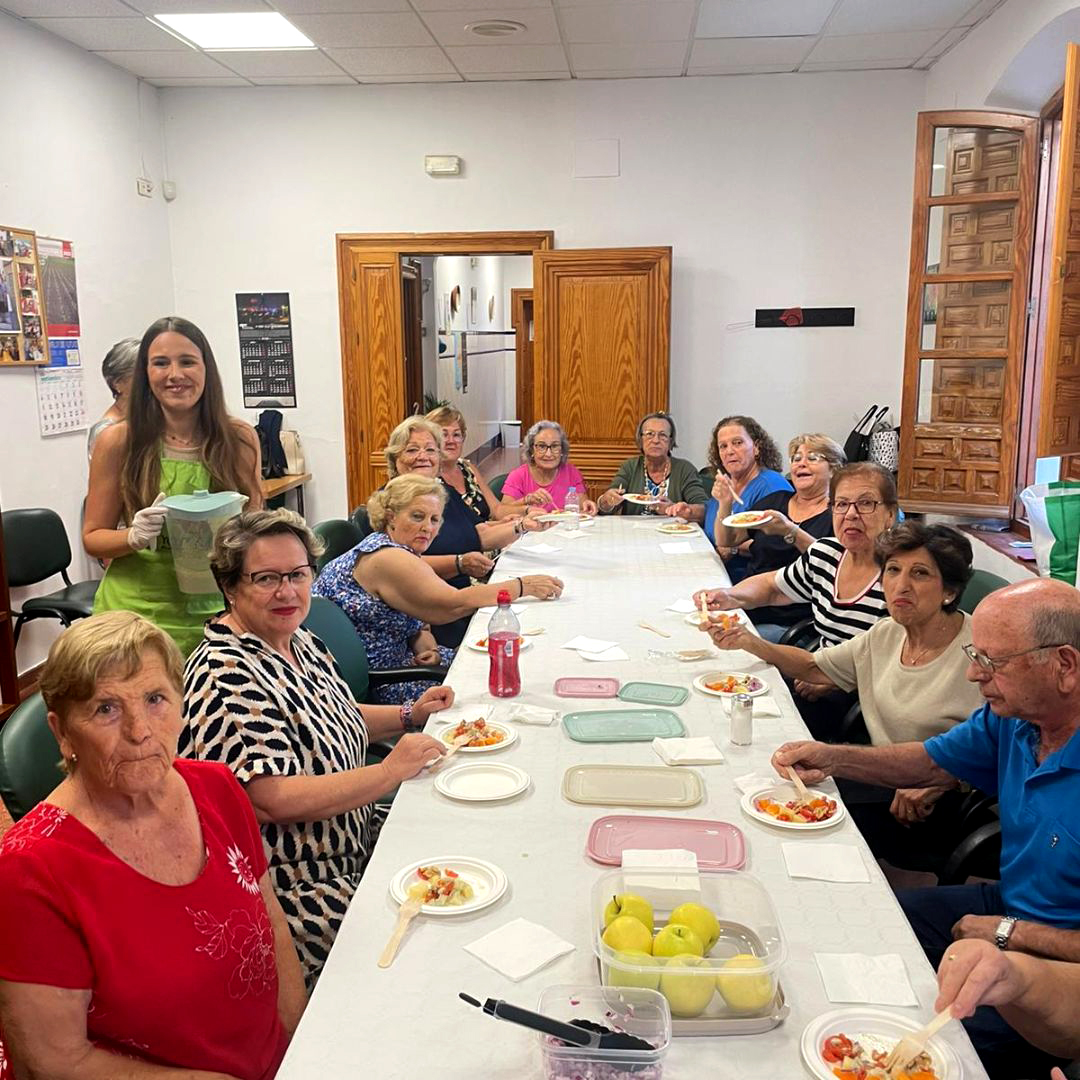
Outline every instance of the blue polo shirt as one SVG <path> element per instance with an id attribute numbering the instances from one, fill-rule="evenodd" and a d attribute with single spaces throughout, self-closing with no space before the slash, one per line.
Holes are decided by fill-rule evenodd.
<path id="1" fill-rule="evenodd" d="M 1080 732 L 1074 734 L 1067 744 L 1038 764 L 1036 754 L 1040 737 L 1036 727 L 1021 719 L 997 717 L 986 704 L 963 723 L 924 742 L 932 761 L 954 776 L 998 798 L 1002 829 L 1001 890 L 1006 914 L 1052 926 L 1071 929 L 1080 928 Z"/>
<path id="2" fill-rule="evenodd" d="M 733 513 L 751 509 L 758 500 L 777 491 L 793 492 L 793 487 L 782 474 L 772 469 L 762 468 L 746 487 L 740 496 L 744 503 L 743 507 L 733 507 Z M 747 556 L 737 555 L 729 558 L 725 564 L 732 584 L 736 584 L 745 577 L 749 561 Z M 704 529 L 706 535 L 713 543 L 715 521 L 718 513 L 718 501 L 710 496 L 706 503 Z"/>

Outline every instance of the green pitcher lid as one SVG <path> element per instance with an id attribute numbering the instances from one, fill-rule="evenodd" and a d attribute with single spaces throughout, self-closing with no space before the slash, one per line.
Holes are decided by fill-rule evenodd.
<path id="1" fill-rule="evenodd" d="M 197 517 L 209 517 L 234 514 L 239 513 L 248 497 L 234 491 L 212 492 L 197 489 L 192 495 L 173 495 L 163 500 L 161 504 L 169 510 L 185 515 Z"/>

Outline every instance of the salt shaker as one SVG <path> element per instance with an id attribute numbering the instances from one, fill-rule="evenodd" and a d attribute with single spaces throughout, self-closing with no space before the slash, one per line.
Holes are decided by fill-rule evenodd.
<path id="1" fill-rule="evenodd" d="M 734 745 L 745 746 L 752 744 L 753 718 L 753 700 L 748 694 L 737 694 L 731 699 L 730 710 L 730 740 Z"/>

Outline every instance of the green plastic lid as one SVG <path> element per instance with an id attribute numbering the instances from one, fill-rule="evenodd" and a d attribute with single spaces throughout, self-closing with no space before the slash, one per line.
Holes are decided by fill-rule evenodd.
<path id="1" fill-rule="evenodd" d="M 660 708 L 642 709 L 593 710 L 566 713 L 562 721 L 569 737 L 580 742 L 626 742 L 649 741 L 658 737 L 681 737 L 685 735 L 685 728 L 677 716 L 669 710 Z"/>
<path id="2" fill-rule="evenodd" d="M 616 695 L 622 700 L 650 705 L 667 706 L 680 706 L 689 698 L 689 692 L 685 687 L 641 681 L 625 683 Z"/>
<path id="3" fill-rule="evenodd" d="M 193 494 L 169 496 L 160 503 L 171 512 L 177 512 L 182 516 L 199 519 L 234 515 L 240 512 L 247 500 L 247 496 L 232 491 L 216 492 L 211 493 L 205 490 L 196 490 Z"/>

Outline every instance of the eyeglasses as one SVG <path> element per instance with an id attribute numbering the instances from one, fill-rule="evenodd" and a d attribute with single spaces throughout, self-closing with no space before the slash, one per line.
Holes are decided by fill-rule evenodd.
<path id="1" fill-rule="evenodd" d="M 1017 652 L 996 657 L 991 657 L 976 648 L 971 644 L 963 646 L 963 650 L 971 662 L 975 663 L 984 671 L 994 673 L 1009 660 L 1038 651 L 1062 647 L 1066 642 L 1036 646 Z"/>
<path id="2" fill-rule="evenodd" d="M 642 434 L 642 440 L 649 440 L 670 441 L 671 436 L 668 432 L 650 431 L 644 431 Z"/>
<path id="3" fill-rule="evenodd" d="M 534 443 L 534 450 L 541 453 L 561 453 L 562 447 L 561 443 L 550 444 Z"/>
<path id="4" fill-rule="evenodd" d="M 866 516 L 873 513 L 877 507 L 883 504 L 883 500 L 877 500 L 869 498 L 860 498 L 853 501 L 842 499 L 834 500 L 831 505 L 833 513 L 842 516 L 846 515 L 849 509 L 854 507 L 859 516 Z"/>
<path id="5" fill-rule="evenodd" d="M 434 457 L 439 457 L 439 451 L 437 447 L 423 448 L 411 446 L 407 446 L 401 453 L 401 457 L 419 457 L 421 456 Z"/>
<path id="6" fill-rule="evenodd" d="M 264 571 L 241 574 L 257 589 L 264 592 L 274 592 L 279 589 L 283 581 L 287 580 L 294 587 L 299 589 L 311 585 L 315 576 L 315 567 L 310 564 L 306 564 L 286 573 L 281 573 L 273 571 Z"/>
<path id="7" fill-rule="evenodd" d="M 805 461 L 814 463 L 827 462 L 826 456 L 820 452 L 809 451 L 804 454 L 796 452 L 790 459 L 791 463 L 794 464 Z"/>

